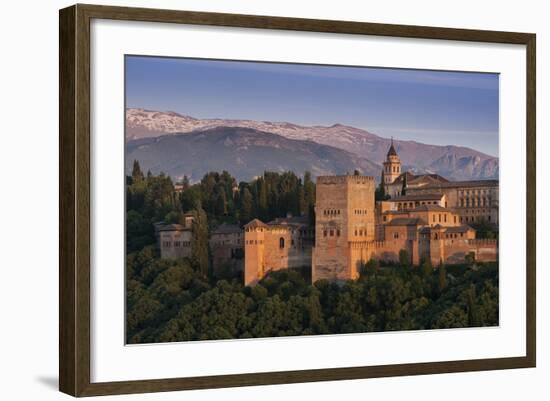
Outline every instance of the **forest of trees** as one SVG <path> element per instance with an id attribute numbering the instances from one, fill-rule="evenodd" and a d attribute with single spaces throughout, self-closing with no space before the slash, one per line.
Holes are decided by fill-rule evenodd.
<path id="1" fill-rule="evenodd" d="M 228 172 L 206 174 L 199 183 L 191 184 L 185 177 L 182 182 L 183 192 L 176 193 L 171 177 L 142 172 L 136 161 L 131 175 L 127 177 L 127 261 L 126 266 L 127 294 L 127 343 L 137 343 L 317 334 L 487 326 L 498 325 L 498 263 L 470 263 L 460 266 L 431 266 L 426 260 L 418 267 L 409 266 L 410 255 L 400 254 L 400 262 L 388 267 L 372 259 L 362 268 L 360 280 L 336 284 L 321 280 L 311 285 L 309 271 L 282 271 L 269 274 L 255 287 L 244 287 L 240 276 L 215 279 L 209 267 L 208 233 L 210 229 L 224 222 L 243 224 L 256 217 L 266 221 L 288 214 L 307 215 L 312 223 L 314 218 L 315 186 L 308 172 L 302 179 L 291 173 L 267 173 L 249 182 L 238 183 Z M 192 229 L 193 253 L 192 258 L 176 260 L 161 260 L 155 245 L 154 222 L 180 223 L 185 212 L 194 212 L 195 219 Z"/>
<path id="2" fill-rule="evenodd" d="M 419 267 L 397 264 L 393 266 L 380 267 L 378 262 L 370 261 L 363 270 L 359 280 L 336 284 L 321 279 L 312 285 L 302 272 L 290 270 L 270 273 L 256 287 L 245 287 L 240 279 L 214 281 L 195 268 L 190 260 L 161 260 L 156 257 L 153 247 L 147 247 L 141 251 L 129 254 L 127 264 L 127 342 L 142 343 L 218 339 L 325 334 L 489 326 L 498 325 L 498 267 L 496 263 L 478 264 L 473 268 L 466 266 L 438 266 L 435 270 L 427 262 Z"/>
<path id="3" fill-rule="evenodd" d="M 156 176 L 150 173 L 144 174 L 135 160 L 131 176 L 127 177 L 126 209 L 127 213 L 127 252 L 133 252 L 155 242 L 153 224 L 159 222 L 180 223 L 185 212 L 205 213 L 202 223 L 210 229 L 222 223 L 233 223 L 243 225 L 256 217 L 266 222 L 278 217 L 283 217 L 290 213 L 295 216 L 307 215 L 310 221 L 314 225 L 315 186 L 310 173 L 306 172 L 302 179 L 291 172 L 278 173 L 268 172 L 250 182 L 238 182 L 226 171 L 221 173 L 213 172 L 204 175 L 200 182 L 191 185 L 185 176 L 180 184 L 184 190 L 175 194 L 175 188 L 171 178 L 163 174 Z"/>

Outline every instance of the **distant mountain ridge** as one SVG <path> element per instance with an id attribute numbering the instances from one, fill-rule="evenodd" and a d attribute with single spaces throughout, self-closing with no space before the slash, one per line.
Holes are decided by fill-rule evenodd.
<path id="1" fill-rule="evenodd" d="M 275 134 L 291 140 L 308 141 L 348 151 L 362 159 L 366 159 L 376 164 L 380 164 L 384 161 L 391 139 L 381 137 L 365 130 L 340 124 L 329 126 L 302 126 L 286 122 L 216 119 L 198 119 L 173 112 L 163 112 L 129 108 L 126 113 L 126 140 L 131 141 L 138 139 L 209 130 L 220 127 L 235 127 L 250 128 L 258 131 Z M 394 145 L 404 166 L 416 173 L 437 173 L 454 180 L 471 179 L 491 179 L 498 178 L 498 159 L 470 148 L 451 145 L 444 146 L 424 144 L 414 141 L 394 140 Z M 379 176 L 380 171 L 374 175 Z"/>
<path id="2" fill-rule="evenodd" d="M 175 134 L 131 140 L 126 144 L 126 171 L 131 171 L 133 160 L 139 160 L 141 167 L 144 171 L 150 170 L 156 174 L 163 172 L 177 179 L 186 175 L 193 181 L 199 181 L 206 172 L 227 170 L 239 180 L 250 180 L 266 171 L 273 171 L 277 172 L 292 171 L 301 176 L 307 170 L 314 176 L 352 173 L 356 169 L 366 175 L 379 175 L 381 166 L 344 150 L 313 142 L 289 139 L 282 136 L 249 128 L 237 127 L 216 127 L 207 130 L 183 134 Z"/>

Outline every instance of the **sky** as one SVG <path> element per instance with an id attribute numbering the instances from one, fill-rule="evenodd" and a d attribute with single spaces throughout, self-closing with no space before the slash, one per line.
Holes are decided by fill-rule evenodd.
<path id="1" fill-rule="evenodd" d="M 245 119 L 267 121 L 284 121 L 302 125 L 321 125 L 328 126 L 338 123 L 361 128 L 378 135 L 403 140 L 413 140 L 429 144 L 466 146 L 498 157 L 499 103 L 499 75 L 490 73 L 456 72 L 300 64 L 131 56 L 126 56 L 126 106 L 159 111 L 172 111 L 197 118 Z"/>

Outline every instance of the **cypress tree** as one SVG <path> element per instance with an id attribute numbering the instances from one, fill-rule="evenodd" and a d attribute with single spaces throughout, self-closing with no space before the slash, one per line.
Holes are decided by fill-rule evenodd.
<path id="1" fill-rule="evenodd" d="M 445 265 L 441 259 L 438 271 L 438 274 L 439 290 L 441 294 L 444 291 L 447 286 L 446 269 Z"/>
<path id="2" fill-rule="evenodd" d="M 133 182 L 138 182 L 143 180 L 144 178 L 144 176 L 139 163 L 137 160 L 134 160 L 133 165 L 132 174 Z"/>
<path id="3" fill-rule="evenodd" d="M 260 178 L 257 183 L 259 187 L 258 192 L 258 213 L 261 219 L 267 220 L 268 215 L 268 206 L 267 191 L 267 187 L 266 182 L 264 178 Z"/>
<path id="4" fill-rule="evenodd" d="M 252 220 L 253 214 L 253 197 L 251 193 L 248 188 L 244 188 L 241 199 L 240 218 L 241 224 L 245 224 Z"/>
<path id="5" fill-rule="evenodd" d="M 475 285 L 471 283 L 467 296 L 468 321 L 468 325 L 471 327 L 476 327 L 481 325 L 478 306 L 476 302 L 477 299 Z"/>
<path id="6" fill-rule="evenodd" d="M 193 261 L 196 265 L 198 271 L 200 271 L 206 278 L 209 273 L 208 234 L 208 226 L 206 213 L 199 204 L 193 213 L 192 234 L 191 244 Z"/>

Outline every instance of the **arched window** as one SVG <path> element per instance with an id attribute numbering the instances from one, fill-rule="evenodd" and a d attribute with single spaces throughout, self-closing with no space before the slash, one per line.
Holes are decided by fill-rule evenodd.
<path id="1" fill-rule="evenodd" d="M 283 249 L 285 246 L 285 241 L 283 237 L 281 237 L 279 241 L 279 245 L 280 249 Z"/>

